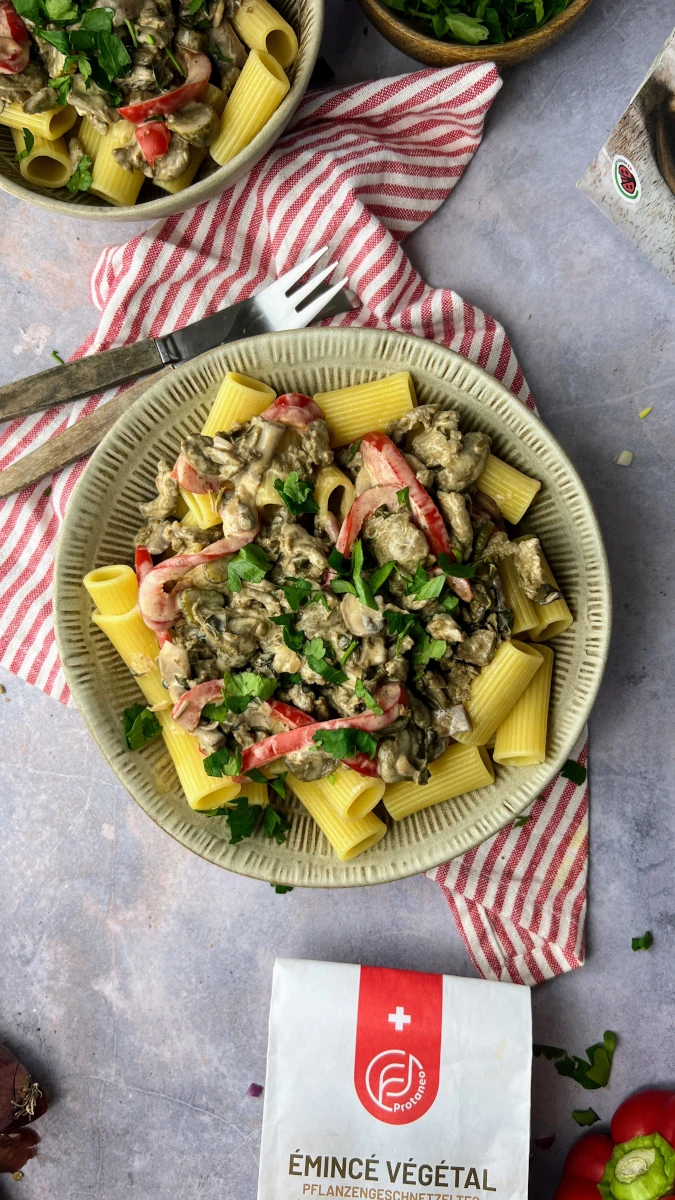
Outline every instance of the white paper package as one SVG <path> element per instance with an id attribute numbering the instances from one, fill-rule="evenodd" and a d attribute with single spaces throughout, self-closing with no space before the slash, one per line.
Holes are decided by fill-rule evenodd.
<path id="1" fill-rule="evenodd" d="M 305 1197 L 339 1197 L 343 1200 L 527 1200 L 532 1042 L 530 992 L 526 987 L 415 972 L 302 960 L 277 960 L 274 968 L 258 1200 L 301 1200 Z"/>

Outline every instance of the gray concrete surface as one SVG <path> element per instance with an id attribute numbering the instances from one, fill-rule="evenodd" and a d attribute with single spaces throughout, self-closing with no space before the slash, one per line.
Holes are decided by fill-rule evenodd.
<path id="1" fill-rule="evenodd" d="M 604 1119 L 633 1087 L 675 1081 L 675 1045 L 670 1035 L 674 1000 L 675 846 L 672 647 L 675 426 L 675 349 L 672 288 L 574 187 L 670 31 L 674 13 L 670 1 L 596 0 L 576 30 L 552 52 L 509 73 L 488 121 L 485 142 L 448 205 L 408 242 L 408 252 L 431 284 L 451 285 L 506 324 L 543 414 L 585 478 L 599 514 L 610 558 L 615 596 L 615 632 L 609 666 L 592 721 L 592 836 L 589 956 L 586 968 L 533 991 L 535 1038 L 579 1052 L 611 1027 L 620 1035 L 610 1089 L 590 1094 L 558 1077 L 549 1063 L 534 1064 L 533 1135 L 557 1133 L 553 1150 L 533 1153 L 531 1197 L 549 1200 L 566 1150 L 578 1133 L 570 1111 L 591 1104 Z M 263 1082 L 271 966 L 275 955 L 295 955 L 469 974 L 473 973 L 438 888 L 425 879 L 339 894 L 298 891 L 279 897 L 267 886 L 222 873 L 181 849 L 149 822 L 117 783 L 75 713 L 5 675 L 6 699 L 0 702 L 2 836 L 0 966 L 0 1032 L 45 1080 L 54 1107 L 40 1124 L 41 1150 L 20 1184 L 1 1184 L 13 1198 L 171 1200 L 177 1192 L 205 1200 L 254 1200 L 262 1103 L 245 1095 L 250 1081 Z M 3 381 L 49 364 L 50 349 L 69 354 L 96 323 L 85 283 L 102 244 L 132 231 L 55 221 L 4 196 L 0 200 L 0 377 Z M 414 68 L 369 28 L 354 0 L 329 0 L 324 52 L 342 83 Z M 21 348 L 20 327 L 49 326 L 42 353 Z M 630 938 L 650 928 L 656 941 L 650 953 L 632 954 Z M 636 452 L 631 469 L 615 468 L 612 458 L 624 447 Z M 636 415 L 649 403 L 654 411 L 646 421 Z"/>

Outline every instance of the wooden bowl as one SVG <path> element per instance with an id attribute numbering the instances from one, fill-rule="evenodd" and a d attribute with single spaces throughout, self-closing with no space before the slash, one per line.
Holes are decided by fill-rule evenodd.
<path id="1" fill-rule="evenodd" d="M 381 34 L 401 51 L 420 62 L 432 66 L 448 66 L 460 63 L 487 61 L 494 62 L 499 66 L 513 66 L 532 57 L 551 46 L 574 24 L 589 5 L 592 0 L 573 0 L 566 10 L 534 32 L 499 45 L 483 43 L 475 46 L 444 41 L 428 35 L 388 7 L 382 0 L 360 0 L 362 8 Z"/>
<path id="2" fill-rule="evenodd" d="M 28 183 L 21 175 L 16 159 L 16 152 L 10 129 L 0 125 L 0 189 L 57 214 L 107 222 L 154 220 L 162 219 L 174 213 L 184 211 L 221 193 L 249 172 L 279 138 L 296 110 L 308 86 L 319 52 L 324 20 L 324 0 L 274 0 L 275 6 L 296 31 L 299 43 L 298 59 L 288 71 L 291 87 L 281 105 L 253 141 L 228 164 L 176 194 L 170 194 L 144 183 L 141 196 L 148 196 L 132 206 L 116 207 L 95 196 L 82 192 L 72 195 L 66 188 L 48 189 Z"/>
<path id="3" fill-rule="evenodd" d="M 587 719 L 602 677 L 610 639 L 611 603 L 608 570 L 600 531 L 583 483 L 554 437 L 531 411 L 481 368 L 438 344 L 400 333 L 354 328 L 316 328 L 254 337 L 219 348 L 176 369 L 170 379 L 157 383 L 119 419 L 90 460 L 71 499 L 59 541 L 54 582 L 55 625 L 60 655 L 73 697 L 114 772 L 145 812 L 171 836 L 210 862 L 248 876 L 290 886 L 343 887 L 380 883 L 420 873 L 478 845 L 513 819 L 540 794 L 568 758 Z M 292 825 L 287 844 L 279 845 L 259 831 L 251 838 L 231 845 L 226 820 L 189 809 L 161 738 L 134 755 L 123 747 L 120 713 L 140 698 L 136 682 L 105 636 L 91 621 L 92 605 L 81 580 L 95 566 L 133 561 L 133 539 L 139 524 L 138 503 L 151 497 L 158 458 L 177 455 L 181 438 L 200 429 L 227 369 L 267 381 L 279 393 L 294 389 L 310 394 L 410 370 L 420 403 L 441 402 L 461 411 L 464 427 L 489 433 L 496 453 L 543 484 L 525 524 L 541 537 L 546 554 L 575 618 L 573 625 L 551 642 L 555 657 L 546 761 L 532 768 L 497 767 L 495 785 L 431 806 L 397 823 L 388 819 L 388 833 L 379 844 L 350 862 L 340 862 L 299 800 L 289 800 Z"/>

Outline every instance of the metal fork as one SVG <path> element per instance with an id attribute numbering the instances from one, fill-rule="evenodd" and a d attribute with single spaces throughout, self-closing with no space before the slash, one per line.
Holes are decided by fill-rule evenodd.
<path id="1" fill-rule="evenodd" d="M 0 420 L 24 415 L 93 394 L 98 391 L 144 376 L 138 383 L 0 473 L 0 497 L 4 497 L 81 458 L 95 448 L 120 416 L 155 382 L 170 375 L 175 366 L 222 344 L 267 332 L 304 328 L 314 320 L 349 312 L 353 306 L 343 289 L 347 278 L 327 286 L 326 281 L 337 264 L 332 263 L 303 283 L 303 278 L 328 250 L 324 246 L 255 296 L 239 302 L 168 335 L 100 353 L 47 371 L 0 388 Z"/>

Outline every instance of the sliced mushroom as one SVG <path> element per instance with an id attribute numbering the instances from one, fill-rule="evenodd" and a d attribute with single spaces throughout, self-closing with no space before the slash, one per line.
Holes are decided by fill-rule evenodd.
<path id="1" fill-rule="evenodd" d="M 168 128 L 192 145 L 199 147 L 208 147 L 218 135 L 220 127 L 219 119 L 214 109 L 208 104 L 195 101 L 168 115 L 166 121 Z"/>
<path id="2" fill-rule="evenodd" d="M 342 618 L 349 631 L 355 636 L 361 638 L 367 637 L 381 632 L 384 626 L 383 599 L 378 597 L 379 609 L 372 609 L 361 603 L 357 596 L 347 593 L 343 597 L 340 606 Z"/>

